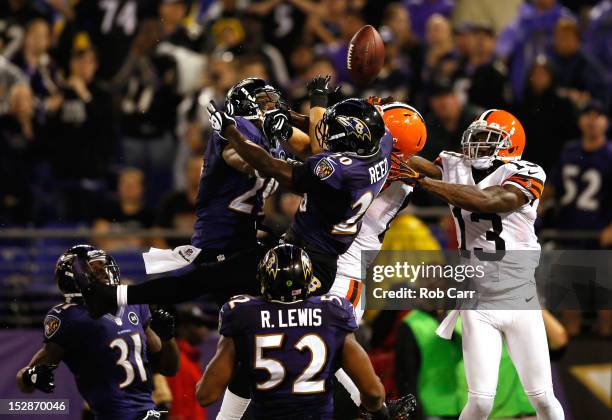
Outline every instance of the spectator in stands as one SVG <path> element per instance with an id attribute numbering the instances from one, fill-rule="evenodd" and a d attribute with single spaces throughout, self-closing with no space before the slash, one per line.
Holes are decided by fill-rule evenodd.
<path id="1" fill-rule="evenodd" d="M 132 52 L 113 81 L 114 89 L 121 93 L 122 158 L 125 165 L 141 169 L 146 175 L 147 180 L 156 187 L 148 190 L 147 203 L 157 203 L 164 193 L 171 189 L 172 181 L 172 165 L 175 154 L 175 144 L 173 133 L 176 123 L 176 110 L 181 98 L 176 92 L 176 72 L 171 62 L 155 53 L 155 47 L 159 41 L 160 25 L 156 22 L 147 22 L 141 28 L 133 44 Z"/>
<path id="2" fill-rule="evenodd" d="M 239 57 L 244 56 L 256 56 L 260 58 L 271 77 L 267 77 L 266 79 L 284 88 L 288 86 L 289 82 L 289 74 L 285 60 L 276 46 L 267 43 L 263 36 L 264 30 L 260 19 L 254 15 L 245 15 L 242 21 L 245 31 L 245 39 L 241 44 L 231 49 L 232 52 Z"/>
<path id="3" fill-rule="evenodd" d="M 214 310 L 206 314 L 197 304 L 181 304 L 177 309 L 177 332 L 176 339 L 180 354 L 180 365 L 178 373 L 172 377 L 168 377 L 167 381 L 173 396 L 173 402 L 169 414 L 169 420 L 204 420 L 207 412 L 200 406 L 195 397 L 194 389 L 202 374 L 200 354 L 198 347 L 217 326 L 218 317 Z"/>
<path id="4" fill-rule="evenodd" d="M 608 0 L 600 0 L 596 6 L 592 8 L 589 14 L 589 22 L 588 27 L 584 36 L 584 44 L 585 50 L 598 60 L 606 72 L 607 85 L 608 91 L 608 99 L 612 98 L 612 49 L 609 44 L 610 36 L 612 32 L 612 1 Z"/>
<path id="5" fill-rule="evenodd" d="M 381 36 L 384 37 L 386 32 L 390 32 L 390 37 L 394 42 L 398 49 L 396 60 L 396 65 L 405 73 L 407 93 L 407 97 L 416 100 L 416 96 L 419 92 L 421 88 L 421 75 L 423 67 L 424 53 L 423 45 L 412 31 L 409 13 L 405 7 L 398 3 L 391 3 L 384 9 L 383 20 L 383 25 L 380 29 Z"/>
<path id="6" fill-rule="evenodd" d="M 22 0 L 8 0 L 0 2 L 0 54 L 10 60 L 16 52 L 21 48 L 27 23 L 37 18 L 48 20 L 49 16 L 49 10 L 45 10 L 45 5 L 40 3 Z"/>
<path id="7" fill-rule="evenodd" d="M 429 0 L 425 1 L 421 0 L 403 0 L 402 2 L 409 12 L 411 20 L 411 25 L 417 37 L 424 40 L 427 36 L 426 34 L 428 30 L 426 26 L 428 21 L 433 15 L 437 14 L 448 18 L 453 10 L 455 1 L 453 0 Z"/>
<path id="8" fill-rule="evenodd" d="M 61 105 L 62 99 L 57 83 L 56 70 L 52 59 L 48 52 L 51 45 L 51 29 L 49 23 L 45 20 L 41 18 L 36 18 L 28 23 L 25 30 L 24 42 L 21 51 L 14 56 L 12 61 L 28 78 L 33 93 L 39 104 L 37 107 L 42 119 L 46 113 L 55 113 Z"/>
<path id="9" fill-rule="evenodd" d="M 241 74 L 241 78 L 253 77 L 263 79 L 275 84 L 274 80 L 271 80 L 270 72 L 265 60 L 262 56 L 258 55 L 252 56 L 245 56 L 238 61 L 239 63 Z"/>
<path id="10" fill-rule="evenodd" d="M 546 185 L 542 204 L 543 208 L 553 206 L 557 211 L 555 227 L 566 230 L 589 230 L 599 234 L 599 239 L 590 241 L 562 241 L 565 247 L 588 249 L 606 248 L 612 246 L 612 143 L 607 140 L 606 135 L 609 121 L 602 104 L 592 100 L 580 113 L 579 122 L 581 137 L 579 141 L 569 143 L 564 149 L 558 163 L 552 172 L 549 180 Z"/>
<path id="11" fill-rule="evenodd" d="M 430 84 L 440 81 L 449 80 L 456 71 L 458 67 L 458 56 L 455 51 L 451 28 L 449 20 L 440 14 L 434 14 L 428 19 L 426 28 L 425 55 L 425 60 L 423 74 L 424 79 Z"/>
<path id="12" fill-rule="evenodd" d="M 591 98 L 597 99 L 607 106 L 607 95 L 608 91 L 605 79 L 605 74 L 599 63 L 582 48 L 578 24 L 574 19 L 562 18 L 557 22 L 554 39 L 554 51 L 551 56 L 551 61 L 558 84 L 562 90 L 562 94 L 568 97 L 578 109 L 584 107 Z"/>
<path id="13" fill-rule="evenodd" d="M 393 37 L 392 33 L 389 32 L 382 35 L 385 46 L 385 58 L 383 66 L 376 79 L 370 84 L 366 90 L 362 92 L 362 96 L 367 97 L 372 96 L 387 97 L 391 96 L 398 100 L 406 101 L 408 94 L 408 87 L 409 73 L 401 64 L 399 53 L 400 53 L 400 46 Z"/>
<path id="14" fill-rule="evenodd" d="M 420 155 L 428 159 L 434 160 L 442 150 L 457 151 L 460 147 L 460 141 L 463 132 L 476 117 L 478 114 L 479 109 L 470 104 L 462 104 L 458 95 L 453 89 L 450 83 L 438 83 L 431 87 L 429 103 L 431 110 L 425 117 L 428 129 L 428 142 Z"/>
<path id="15" fill-rule="evenodd" d="M 565 142 L 578 135 L 574 110 L 571 102 L 566 98 L 560 96 L 557 91 L 552 69 L 545 56 L 539 56 L 531 67 L 522 100 L 515 104 L 515 110 L 526 131 L 529 141 L 523 155 L 525 159 L 541 165 L 548 172 L 556 162 Z"/>
<path id="16" fill-rule="evenodd" d="M 12 87 L 19 83 L 28 83 L 24 75 L 20 70 L 20 69 L 13 64 L 0 54 L 0 116 L 1 116 L 9 112 L 9 98 Z"/>
<path id="17" fill-rule="evenodd" d="M 198 26 L 193 25 L 189 28 L 185 26 L 184 20 L 189 10 L 189 0 L 162 0 L 159 6 L 158 12 L 161 25 L 162 42 L 167 42 L 176 46 L 195 51 L 201 51 L 203 47 L 203 39 L 202 32 Z"/>
<path id="18" fill-rule="evenodd" d="M 57 179 L 62 206 L 61 219 L 68 221 L 91 221 L 100 204 L 100 199 L 106 192 L 106 183 L 112 156 L 115 150 L 118 130 L 114 122 L 114 112 L 111 95 L 98 82 L 96 75 L 98 64 L 96 52 L 92 48 L 73 51 L 70 61 L 68 79 L 60 86 L 60 94 L 64 98 L 57 112 L 49 118 L 47 127 L 50 139 L 44 148 L 52 163 L 53 173 Z"/>
<path id="19" fill-rule="evenodd" d="M 186 189 L 172 192 L 164 199 L 158 211 L 156 219 L 156 226 L 165 229 L 173 229 L 177 231 L 190 232 L 185 238 L 161 239 L 157 240 L 155 246 L 162 249 L 169 248 L 174 248 L 181 245 L 185 245 L 190 243 L 190 238 L 196 218 L 196 210 L 195 206 L 202 168 L 203 162 L 201 156 L 192 156 L 187 163 L 185 170 Z"/>
<path id="20" fill-rule="evenodd" d="M 119 232 L 127 232 L 125 237 L 106 239 L 95 241 L 96 244 L 103 245 L 102 249 L 110 249 L 140 248 L 146 244 L 147 240 L 139 237 L 130 235 L 129 230 L 149 228 L 153 225 L 154 215 L 145 206 L 145 174 L 137 168 L 126 168 L 120 172 L 117 185 L 117 199 L 109 201 L 104 207 L 95 221 L 93 227 L 94 233 Z"/>
<path id="21" fill-rule="evenodd" d="M 535 0 L 531 2 L 525 2 L 519 10 L 519 14 L 515 21 L 502 31 L 498 39 L 497 48 L 498 55 L 509 63 L 509 73 L 514 99 L 522 99 L 525 75 L 528 68 L 539 54 L 544 54 L 553 46 L 553 35 L 557 21 L 563 17 L 572 17 L 571 12 L 554 0 Z"/>
<path id="22" fill-rule="evenodd" d="M 134 51 L 133 43 L 139 30 L 147 27 L 158 19 L 157 12 L 157 1 L 143 0 L 135 0 L 128 2 L 114 2 L 79 0 L 69 3 L 74 4 L 72 12 L 67 18 L 65 31 L 63 35 L 64 43 L 63 47 L 69 51 L 73 49 L 74 39 L 82 33 L 86 33 L 89 40 L 100 56 L 99 77 L 106 82 L 112 80 L 123 64 Z"/>
<path id="23" fill-rule="evenodd" d="M 264 0 L 256 2 L 250 2 L 248 10 L 251 13 L 261 17 L 263 34 L 267 42 L 279 49 L 283 57 L 288 58 L 294 49 L 299 45 L 303 35 L 306 16 L 295 4 L 300 3 L 300 0 L 295 1 L 271 0 Z"/>
<path id="24" fill-rule="evenodd" d="M 33 117 L 34 112 L 33 95 L 29 85 L 21 82 L 12 86 L 10 91 L 8 112 L 0 116 L 0 147 L 2 151 L 0 155 L 0 224 L 25 224 L 32 221 L 32 182 L 34 178 L 33 163 L 35 152 L 37 135 L 40 131 Z"/>
<path id="25" fill-rule="evenodd" d="M 327 56 L 319 56 L 314 58 L 313 62 L 306 70 L 301 79 L 295 81 L 292 93 L 292 97 L 294 105 L 298 110 L 306 115 L 308 114 L 309 106 L 308 97 L 306 89 L 307 82 L 317 75 L 331 75 L 330 84 L 332 86 L 336 86 L 338 79 L 335 67 L 332 61 Z M 342 85 L 343 93 L 348 94 L 353 91 L 351 85 Z"/>
<path id="26" fill-rule="evenodd" d="M 483 24 L 490 25 L 496 34 L 502 30 L 516 18 L 519 8 L 525 0 L 507 0 L 501 1 L 479 0 L 456 0 L 452 15 L 453 25 L 461 25 L 465 23 L 475 24 L 479 25 Z"/>
<path id="27" fill-rule="evenodd" d="M 461 72 L 463 77 L 469 79 L 467 91 L 469 102 L 486 109 L 496 108 L 503 109 L 508 102 L 506 68 L 502 61 L 495 58 L 495 46 L 496 40 L 492 27 L 484 25 L 471 25 L 468 36 L 472 38 L 468 45 L 468 53 L 467 60 Z"/>

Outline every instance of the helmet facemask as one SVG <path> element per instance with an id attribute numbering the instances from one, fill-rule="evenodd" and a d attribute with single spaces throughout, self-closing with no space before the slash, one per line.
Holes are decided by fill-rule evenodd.
<path id="1" fill-rule="evenodd" d="M 120 273 L 119 268 L 113 257 L 101 251 L 98 256 L 93 253 L 90 253 L 89 262 L 88 262 L 94 276 L 95 280 L 103 284 L 110 285 L 120 285 Z"/>
<path id="2" fill-rule="evenodd" d="M 486 121 L 475 121 L 464 131 L 461 142 L 462 149 L 462 153 L 469 159 L 472 166 L 477 169 L 486 169 L 492 166 L 495 159 L 499 159 L 499 152 L 507 149 L 511 146 L 510 135 L 507 131 L 487 125 Z"/>

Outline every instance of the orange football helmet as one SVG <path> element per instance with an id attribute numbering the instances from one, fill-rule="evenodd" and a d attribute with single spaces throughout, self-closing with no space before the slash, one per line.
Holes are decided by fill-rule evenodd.
<path id="1" fill-rule="evenodd" d="M 509 161 L 520 160 L 526 144 L 526 136 L 523 126 L 515 116 L 504 110 L 491 109 L 482 113 L 463 133 L 461 144 L 464 155 L 471 159 L 474 167 L 482 169 L 490 167 L 495 159 Z"/>
<path id="2" fill-rule="evenodd" d="M 394 149 L 398 150 L 396 154 L 404 160 L 405 160 L 422 150 L 425 145 L 427 137 L 427 132 L 424 120 L 420 113 L 413 107 L 401 102 L 392 102 L 381 106 L 385 125 L 390 132 L 394 139 Z"/>

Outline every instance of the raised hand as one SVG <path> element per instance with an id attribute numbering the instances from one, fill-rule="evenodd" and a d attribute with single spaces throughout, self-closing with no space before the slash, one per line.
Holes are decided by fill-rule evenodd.
<path id="1" fill-rule="evenodd" d="M 214 131 L 218 133 L 221 137 L 225 138 L 224 135 L 225 130 L 231 125 L 236 125 L 235 119 L 224 112 L 218 109 L 214 101 L 211 101 L 207 106 L 207 111 L 209 114 L 209 119 L 212 127 Z"/>
<path id="2" fill-rule="evenodd" d="M 293 128 L 291 125 L 291 117 L 289 111 L 280 109 L 277 109 L 266 112 L 263 125 L 263 129 L 264 133 L 268 139 L 280 141 L 282 143 L 287 141 L 293 135 Z"/>

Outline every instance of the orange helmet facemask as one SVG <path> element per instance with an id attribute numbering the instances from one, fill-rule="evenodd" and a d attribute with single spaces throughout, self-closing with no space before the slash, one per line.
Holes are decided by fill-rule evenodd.
<path id="1" fill-rule="evenodd" d="M 478 169 L 487 169 L 493 165 L 494 160 L 512 161 L 521 159 L 526 140 L 525 132 L 519 120 L 512 114 L 503 110 L 492 109 L 484 112 L 464 132 L 461 140 L 462 152 L 471 162 L 472 166 Z"/>
<path id="2" fill-rule="evenodd" d="M 394 150 L 401 159 L 405 160 L 421 151 L 425 145 L 427 137 L 427 132 L 423 117 L 416 109 L 402 102 L 392 102 L 381 106 L 385 127 L 389 130 L 394 140 Z"/>

